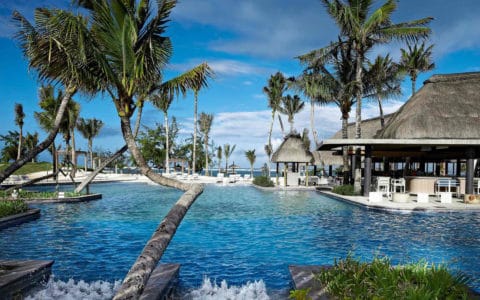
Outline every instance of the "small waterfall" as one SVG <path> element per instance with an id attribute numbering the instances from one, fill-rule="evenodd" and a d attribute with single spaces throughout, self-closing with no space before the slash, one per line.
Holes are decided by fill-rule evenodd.
<path id="1" fill-rule="evenodd" d="M 270 299 L 267 293 L 266 287 L 263 280 L 251 282 L 247 282 L 245 285 L 239 286 L 228 286 L 227 282 L 224 279 L 218 286 L 215 280 L 212 282 L 209 277 L 205 277 L 201 287 L 188 293 L 185 297 L 186 299 L 199 300 L 218 300 L 222 299 L 237 300 L 266 300 Z"/>

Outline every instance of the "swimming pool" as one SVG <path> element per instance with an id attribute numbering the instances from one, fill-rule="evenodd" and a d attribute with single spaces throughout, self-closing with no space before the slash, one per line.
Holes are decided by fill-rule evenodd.
<path id="1" fill-rule="evenodd" d="M 432 262 L 447 262 L 451 267 L 464 271 L 474 279 L 473 286 L 480 291 L 480 261 L 476 258 L 480 251 L 480 232 L 474 229 L 480 220 L 480 213 L 419 213 L 405 214 L 370 211 L 307 191 L 267 191 L 245 186 L 225 187 L 209 185 L 192 206 L 163 257 L 161 261 L 181 263 L 180 283 L 183 290 L 199 288 L 206 276 L 218 283 L 224 279 L 231 285 L 244 286 L 248 281 L 263 280 L 270 295 L 286 295 L 290 282 L 288 264 L 331 264 L 335 258 L 344 257 L 352 250 L 357 257 L 370 259 L 377 254 L 390 256 L 394 263 L 423 259 Z M 36 221 L 0 231 L 0 258 L 5 259 L 55 259 L 53 270 L 56 280 L 81 279 L 90 283 L 102 280 L 112 283 L 123 278 L 160 221 L 180 195 L 180 191 L 159 186 L 136 183 L 92 184 L 92 191 L 103 193 L 103 200 L 76 204 L 49 204 L 35 205 L 42 209 L 42 217 Z"/>

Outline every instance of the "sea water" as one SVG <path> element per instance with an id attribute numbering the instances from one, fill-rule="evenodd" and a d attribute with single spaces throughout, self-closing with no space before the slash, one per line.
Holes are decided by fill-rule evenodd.
<path id="1" fill-rule="evenodd" d="M 341 258 L 352 252 L 361 259 L 369 260 L 376 255 L 388 255 L 395 264 L 425 259 L 430 262 L 447 263 L 453 270 L 461 270 L 472 278 L 472 286 L 479 291 L 480 263 L 476 256 L 480 253 L 480 232 L 474 229 L 480 220 L 479 213 L 388 213 L 371 211 L 334 200 L 310 191 L 268 191 L 242 186 L 224 187 L 209 184 L 193 205 L 182 222 L 161 261 L 181 264 L 180 286 L 184 299 L 271 299 L 287 298 L 291 283 L 288 264 L 332 264 L 335 258 Z M 110 299 L 156 227 L 182 193 L 170 188 L 138 183 L 92 184 L 91 191 L 103 193 L 103 200 L 71 204 L 50 204 L 34 205 L 42 209 L 41 219 L 0 231 L 0 259 L 54 259 L 53 271 L 54 277 L 43 291 L 37 292 L 32 299 Z"/>

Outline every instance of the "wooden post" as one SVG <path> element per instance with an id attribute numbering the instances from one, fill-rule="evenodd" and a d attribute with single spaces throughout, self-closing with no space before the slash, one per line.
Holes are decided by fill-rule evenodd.
<path id="1" fill-rule="evenodd" d="M 474 165 L 475 149 L 470 147 L 471 148 L 467 148 L 466 153 L 467 158 L 466 171 L 466 180 L 465 193 L 468 194 L 473 194 L 473 185 L 474 169 Z"/>
<path id="2" fill-rule="evenodd" d="M 276 184 L 278 187 L 279 183 L 279 164 L 280 163 L 276 162 Z"/>
<path id="3" fill-rule="evenodd" d="M 306 172 L 306 185 L 308 188 L 309 183 L 308 168 L 308 161 L 306 164 L 305 174 Z"/>
<path id="4" fill-rule="evenodd" d="M 365 157 L 364 164 L 365 162 L 364 177 L 364 188 L 363 186 L 364 191 L 363 195 L 366 197 L 370 196 L 369 195 L 371 182 L 371 169 L 372 164 L 371 151 L 371 146 L 366 144 L 365 149 Z"/>

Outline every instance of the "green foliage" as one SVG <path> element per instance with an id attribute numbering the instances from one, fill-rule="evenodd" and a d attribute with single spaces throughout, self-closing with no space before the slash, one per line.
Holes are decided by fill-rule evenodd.
<path id="1" fill-rule="evenodd" d="M 40 199 L 53 199 L 58 198 L 58 192 L 54 191 L 40 191 L 42 192 L 34 191 L 20 190 L 18 193 L 18 198 L 23 200 Z M 0 198 L 7 199 L 11 199 L 12 192 L 0 191 Z M 65 197 L 77 197 L 82 195 L 80 193 L 70 192 L 66 192 L 64 193 Z"/>
<path id="2" fill-rule="evenodd" d="M 353 185 L 340 185 L 342 186 L 337 186 L 333 188 L 332 192 L 337 194 L 349 196 L 354 196 L 359 194 L 357 193 L 355 193 Z"/>
<path id="3" fill-rule="evenodd" d="M 290 291 L 289 298 L 289 299 L 300 300 L 309 300 L 313 298 L 309 297 L 308 296 L 309 291 L 310 293 L 311 288 L 306 288 L 308 289 L 302 289 L 294 290 Z"/>
<path id="4" fill-rule="evenodd" d="M 147 163 L 156 167 L 163 167 L 166 157 L 166 137 L 165 126 L 156 122 L 155 128 L 152 128 L 145 126 L 143 131 L 139 132 L 138 143 L 140 149 Z M 177 124 L 176 119 L 172 117 L 172 121 L 169 127 L 169 145 L 171 152 L 175 149 L 175 141 L 178 135 L 179 130 Z"/>
<path id="5" fill-rule="evenodd" d="M 274 183 L 270 179 L 268 176 L 257 176 L 259 177 L 255 177 L 253 181 L 253 184 L 263 187 L 274 187 Z"/>
<path id="6" fill-rule="evenodd" d="M 392 266 L 389 258 L 375 258 L 369 263 L 361 262 L 349 255 L 343 260 L 336 260 L 332 268 L 322 270 L 316 277 L 325 288 L 330 295 L 342 299 L 467 299 L 468 293 L 468 278 L 460 272 L 454 275 L 450 274 L 445 265 L 434 265 L 422 261 L 401 266 Z"/>
<path id="7" fill-rule="evenodd" d="M 19 132 L 17 131 L 8 131 L 8 134 L 4 135 L 0 135 L 0 140 L 4 145 L 4 146 L 1 151 L 1 161 L 6 163 L 7 162 L 14 160 L 16 160 L 17 156 L 18 147 L 19 141 Z"/>
<path id="8" fill-rule="evenodd" d="M 31 163 L 27 163 L 24 165 L 19 169 L 14 172 L 15 175 L 25 175 L 31 173 L 43 171 L 51 171 L 52 169 L 52 164 L 47 162 L 41 162 L 33 163 L 29 162 Z M 8 164 L 0 164 L 0 172 L 8 167 Z"/>
<path id="9" fill-rule="evenodd" d="M 28 207 L 24 201 L 20 200 L 0 200 L 0 218 L 21 213 L 22 213 L 28 210 Z"/>

